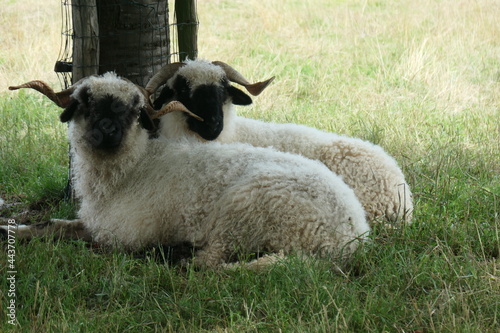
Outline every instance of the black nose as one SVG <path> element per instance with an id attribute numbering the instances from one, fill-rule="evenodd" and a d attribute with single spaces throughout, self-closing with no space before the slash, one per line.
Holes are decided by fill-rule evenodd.
<path id="1" fill-rule="evenodd" d="M 198 131 L 198 134 L 203 138 L 206 140 L 210 140 L 209 141 L 217 139 L 217 138 L 220 134 L 222 131 L 222 127 L 219 123 L 219 125 L 215 125 L 214 127 L 202 128 Z"/>
<path id="2" fill-rule="evenodd" d="M 105 149 L 109 149 L 118 147 L 120 145 L 122 137 L 122 133 L 120 125 L 117 121 L 109 118 L 104 118 L 95 122 L 91 130 L 86 134 L 86 138 L 90 144 L 96 148 Z"/>
<path id="3" fill-rule="evenodd" d="M 190 130 L 198 134 L 204 139 L 209 141 L 214 140 L 219 136 L 223 129 L 223 122 L 216 120 L 209 120 L 201 122 L 193 118 L 188 118 L 188 126 Z"/>
<path id="4" fill-rule="evenodd" d="M 105 134 L 111 135 L 117 131 L 117 127 L 115 124 L 112 120 L 108 118 L 103 118 L 105 119 L 100 120 L 98 124 L 98 128 Z"/>

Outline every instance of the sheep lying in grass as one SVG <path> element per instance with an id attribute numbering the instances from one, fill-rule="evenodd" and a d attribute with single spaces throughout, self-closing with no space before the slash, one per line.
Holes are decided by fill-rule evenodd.
<path id="1" fill-rule="evenodd" d="M 164 137 L 152 138 L 149 131 L 153 129 L 149 116 L 151 112 L 147 99 L 138 87 L 112 73 L 107 73 L 102 76 L 89 77 L 67 90 L 57 93 L 41 81 L 35 81 L 11 89 L 27 87 L 37 89 L 65 109 L 60 116 L 61 122 L 69 122 L 68 136 L 72 147 L 75 191 L 81 202 L 77 222 L 55 221 L 62 229 L 75 224 L 90 232 L 94 241 L 103 245 L 135 250 L 161 244 L 175 245 L 189 243 L 196 249 L 194 263 L 202 267 L 213 267 L 230 261 L 235 253 L 275 252 L 314 254 L 340 260 L 348 258 L 369 231 L 363 208 L 350 188 L 320 163 L 299 156 L 243 144 L 195 143 L 184 140 L 172 140 Z M 178 102 L 172 102 L 162 109 L 182 107 Z M 29 227 L 23 229 L 25 234 L 30 234 Z"/>
<path id="2" fill-rule="evenodd" d="M 166 84 L 154 103 L 155 109 L 172 100 L 179 100 L 191 111 L 204 119 L 203 123 L 183 113 L 173 113 L 161 118 L 161 132 L 168 138 L 187 136 L 199 140 L 216 140 L 222 143 L 244 142 L 259 147 L 272 147 L 280 151 L 295 153 L 320 161 L 336 174 L 341 175 L 344 182 L 352 188 L 366 211 L 370 222 L 411 222 L 413 206 L 410 189 L 401 170 L 394 159 L 385 152 L 381 147 L 359 139 L 328 133 L 301 125 L 268 123 L 236 116 L 233 105 L 247 105 L 252 102 L 251 98 L 242 91 L 230 85 L 229 80 L 251 88 L 258 87 L 258 93 L 273 79 L 251 85 L 240 73 L 222 62 L 210 62 L 203 60 L 194 60 L 165 66 L 161 72 L 151 79 L 146 88 L 151 95 L 162 85 Z"/>

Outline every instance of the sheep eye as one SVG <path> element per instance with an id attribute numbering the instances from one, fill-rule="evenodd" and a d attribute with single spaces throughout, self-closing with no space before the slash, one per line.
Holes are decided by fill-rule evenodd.
<path id="1" fill-rule="evenodd" d="M 180 91 L 180 95 L 185 95 L 189 94 L 189 90 L 186 88 L 182 88 Z"/>
<path id="2" fill-rule="evenodd" d="M 137 95 L 135 95 L 133 101 L 133 105 L 138 105 L 140 102 L 140 97 Z"/>

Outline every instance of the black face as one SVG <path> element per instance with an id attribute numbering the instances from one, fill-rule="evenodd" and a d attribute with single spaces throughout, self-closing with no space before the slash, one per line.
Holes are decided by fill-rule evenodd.
<path id="1" fill-rule="evenodd" d="M 110 95 L 106 96 L 99 100 L 93 100 L 85 90 L 80 93 L 81 103 L 75 100 L 60 116 L 62 122 L 70 121 L 76 111 L 80 112 L 88 123 L 87 131 L 83 137 L 93 148 L 109 151 L 114 151 L 119 147 L 127 131 L 140 114 L 146 113 L 139 110 L 130 110 L 130 107 Z M 139 105 L 139 95 L 132 101 L 132 105 Z M 139 117 L 144 123 L 150 118 Z"/>
<path id="2" fill-rule="evenodd" d="M 184 77 L 178 76 L 173 85 L 173 89 L 166 86 L 162 90 L 159 97 L 154 102 L 154 109 L 160 109 L 163 104 L 172 100 L 177 100 L 184 104 L 191 112 L 201 117 L 205 121 L 200 121 L 194 118 L 188 116 L 187 121 L 188 128 L 201 136 L 204 140 L 213 140 L 217 138 L 223 130 L 224 124 L 224 120 L 223 107 L 225 103 L 231 102 L 238 105 L 250 105 L 252 101 L 250 97 L 240 90 L 230 85 L 228 81 L 224 79 L 220 84 L 215 84 L 199 85 L 192 93 L 188 82 Z"/>
<path id="3" fill-rule="evenodd" d="M 223 129 L 224 124 L 223 120 L 223 105 L 227 98 L 226 90 L 214 85 L 204 85 L 198 87 L 193 93 L 192 97 L 189 101 L 189 106 L 186 105 L 188 109 L 203 118 L 203 122 L 192 117 L 188 117 L 187 122 L 189 129 L 197 133 L 206 140 L 213 140 L 217 138 Z"/>
<path id="4" fill-rule="evenodd" d="M 95 148 L 109 150 L 115 149 L 120 145 L 123 138 L 124 130 L 128 129 L 136 117 L 138 115 L 128 111 L 125 105 L 119 101 L 115 100 L 112 96 L 107 96 L 101 100 L 93 102 L 87 117 L 89 121 L 89 129 L 85 137 L 90 144 Z"/>

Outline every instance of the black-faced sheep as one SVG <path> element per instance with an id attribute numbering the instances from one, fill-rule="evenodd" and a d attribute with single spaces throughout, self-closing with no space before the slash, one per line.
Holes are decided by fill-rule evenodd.
<path id="1" fill-rule="evenodd" d="M 249 83 L 237 72 L 226 64 L 219 62 L 210 62 L 203 60 L 195 60 L 166 66 L 162 72 L 152 79 L 146 88 L 152 95 L 161 85 L 166 84 L 154 103 L 155 109 L 172 100 L 180 100 L 188 109 L 204 118 L 206 122 L 199 122 L 182 113 L 173 113 L 161 118 L 160 130 L 163 135 L 170 138 L 179 137 L 189 137 L 200 140 L 208 140 L 215 139 L 222 143 L 244 142 L 259 147 L 272 147 L 280 151 L 295 153 L 320 161 L 332 171 L 342 177 L 345 183 L 352 188 L 363 205 L 370 222 L 411 222 L 413 207 L 411 191 L 397 162 L 379 146 L 363 140 L 321 131 L 313 128 L 295 124 L 276 124 L 240 117 L 235 114 L 233 104 L 246 105 L 251 104 L 251 98 L 242 91 L 229 85 L 228 80 L 246 85 Z M 270 80 L 258 84 L 265 88 Z M 196 127 L 189 125 L 196 122 Z M 208 136 L 203 133 L 213 134 Z"/>
<path id="2" fill-rule="evenodd" d="M 187 140 L 172 140 L 164 137 L 152 138 L 147 131 L 153 128 L 148 115 L 149 105 L 147 99 L 138 87 L 110 72 L 101 76 L 88 77 L 66 91 L 54 93 L 50 87 L 39 81 L 12 88 L 28 87 L 37 89 L 65 109 L 60 116 L 61 122 L 69 122 L 68 136 L 72 147 L 75 191 L 81 202 L 76 223 L 89 231 L 96 243 L 133 250 L 161 244 L 174 245 L 188 243 L 196 248 L 194 264 L 204 267 L 212 267 L 225 263 L 236 253 L 254 253 L 258 251 L 313 254 L 344 260 L 356 249 L 369 230 L 363 209 L 352 190 L 341 180 L 320 163 L 299 156 L 243 144 L 198 143 Z"/>

